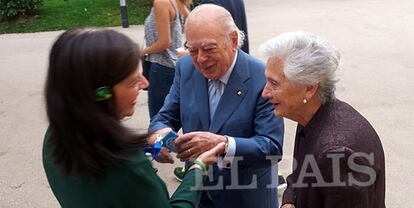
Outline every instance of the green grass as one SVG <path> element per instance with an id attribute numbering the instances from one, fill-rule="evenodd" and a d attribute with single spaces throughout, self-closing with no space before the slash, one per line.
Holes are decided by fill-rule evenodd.
<path id="1" fill-rule="evenodd" d="M 39 14 L 33 17 L 20 18 L 17 20 L 0 23 L 0 34 L 5 33 L 18 33 L 29 32 L 50 31 L 66 29 L 77 27 L 83 27 L 92 26 L 96 27 L 119 26 L 121 25 L 121 21 L 119 0 L 44 0 L 44 4 Z M 129 24 L 132 25 L 142 24 L 149 13 L 150 5 L 150 0 L 127 0 L 128 10 L 128 16 Z"/>

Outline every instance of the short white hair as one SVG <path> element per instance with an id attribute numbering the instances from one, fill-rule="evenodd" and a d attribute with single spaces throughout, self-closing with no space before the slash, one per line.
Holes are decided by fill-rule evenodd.
<path id="1" fill-rule="evenodd" d="M 216 19 L 210 21 L 214 21 L 218 23 L 223 23 L 227 33 L 226 37 L 229 41 L 230 36 L 229 36 L 231 32 L 236 31 L 238 35 L 238 46 L 240 49 L 243 45 L 245 37 L 245 33 L 238 28 L 233 19 L 229 11 L 223 7 L 213 4 L 201 4 L 193 9 L 190 14 L 190 15 L 198 12 L 198 10 L 209 9 L 213 9 L 218 10 L 215 17 Z"/>
<path id="2" fill-rule="evenodd" d="M 224 17 L 224 21 L 226 29 L 228 33 L 227 34 L 228 39 L 229 37 L 230 32 L 236 31 L 238 35 L 238 46 L 240 49 L 243 45 L 245 37 L 245 33 L 238 28 L 234 21 L 234 20 L 231 15 Z"/>
<path id="3" fill-rule="evenodd" d="M 322 104 L 329 100 L 335 98 L 335 85 L 338 80 L 338 76 L 340 57 L 340 53 L 325 40 L 315 35 L 301 31 L 297 32 L 289 32 L 283 33 L 261 45 L 260 50 L 267 58 L 280 58 L 283 62 L 283 70 L 287 79 L 297 85 L 308 86 L 314 84 L 318 84 L 319 88 L 317 93 Z"/>

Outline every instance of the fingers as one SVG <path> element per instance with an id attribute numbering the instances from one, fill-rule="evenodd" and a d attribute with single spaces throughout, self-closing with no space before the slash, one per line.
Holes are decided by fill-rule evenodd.
<path id="1" fill-rule="evenodd" d="M 225 143 L 223 142 L 220 143 L 210 150 L 205 153 L 209 153 L 207 154 L 211 155 L 215 156 L 220 154 L 224 152 L 225 147 Z"/>
<path id="2" fill-rule="evenodd" d="M 217 160 L 218 155 L 224 152 L 225 147 L 225 143 L 223 142 L 220 143 L 210 150 L 205 152 L 205 153 L 202 154 L 196 159 L 199 160 L 208 166 L 216 162 Z"/>
<path id="3" fill-rule="evenodd" d="M 177 152 L 177 157 L 182 161 L 186 161 L 190 159 L 194 159 L 205 152 L 216 147 L 220 140 L 219 138 L 221 136 L 213 134 L 209 132 L 192 132 L 183 135 L 179 137 L 175 140 L 175 145 Z M 219 151 L 224 151 L 223 149 Z"/>
<path id="4" fill-rule="evenodd" d="M 157 162 L 164 163 L 169 163 L 173 164 L 174 162 L 174 160 L 172 156 L 166 148 L 162 148 L 159 153 L 157 158 L 156 159 Z"/>
<path id="5" fill-rule="evenodd" d="M 193 141 L 193 139 L 197 134 L 197 132 L 191 132 L 193 133 L 188 133 L 183 135 L 179 137 L 175 140 L 174 144 L 176 148 L 177 154 L 177 158 L 178 158 L 182 161 L 186 161 L 192 157 L 194 154 L 196 158 L 199 154 L 202 154 L 199 151 L 199 148 L 196 146 L 198 145 L 196 141 Z"/>
<path id="6" fill-rule="evenodd" d="M 175 139 L 174 144 L 177 146 L 179 146 L 191 140 L 194 136 L 198 134 L 200 132 L 190 132 L 192 133 L 187 133 L 182 135 Z"/>
<path id="7" fill-rule="evenodd" d="M 182 161 L 194 160 L 196 158 L 202 153 L 201 149 L 195 146 L 182 150 L 184 151 L 178 152 L 176 157 L 180 159 Z"/>
<path id="8" fill-rule="evenodd" d="M 175 144 L 176 152 L 179 154 L 188 150 L 189 149 L 195 148 L 193 147 L 198 144 L 195 143 L 197 142 L 191 141 L 193 140 L 188 140 L 187 142 L 176 145 Z"/>

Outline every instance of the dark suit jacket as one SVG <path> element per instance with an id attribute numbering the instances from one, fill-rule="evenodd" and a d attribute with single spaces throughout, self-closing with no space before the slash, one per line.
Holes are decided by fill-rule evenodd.
<path id="1" fill-rule="evenodd" d="M 259 208 L 264 207 L 277 207 L 277 193 L 275 187 L 268 188 L 265 186 L 271 184 L 272 177 L 277 178 L 276 174 L 272 175 L 269 161 L 265 156 L 282 155 L 282 144 L 284 127 L 283 120 L 275 116 L 272 105 L 260 96 L 265 84 L 264 63 L 250 56 L 239 49 L 237 58 L 234 68 L 218 105 L 212 121 L 210 122 L 208 87 L 207 80 L 194 66 L 190 56 L 186 56 L 177 62 L 176 72 L 173 84 L 163 106 L 158 114 L 153 118 L 148 131 L 153 131 L 170 126 L 177 131 L 182 127 L 184 133 L 196 131 L 207 131 L 221 135 L 227 135 L 235 138 L 236 146 L 235 156 L 244 158 L 238 164 L 238 173 L 240 185 L 244 185 L 256 182 L 255 188 L 228 189 L 227 187 L 231 182 L 230 169 L 219 169 L 214 165 L 214 176 L 208 185 L 216 184 L 221 176 L 225 187 L 219 187 L 218 190 L 208 191 L 211 197 L 215 207 Z"/>
<path id="2" fill-rule="evenodd" d="M 192 187 L 199 187 L 202 183 L 202 172 L 197 169 L 193 169 L 186 174 L 185 178 L 171 198 L 170 198 L 164 182 L 159 178 L 154 169 L 142 150 L 137 151 L 136 154 L 132 155 L 129 163 L 108 169 L 103 177 L 98 179 L 92 180 L 77 176 L 64 174 L 60 167 L 55 164 L 51 157 L 52 150 L 48 140 L 49 136 L 46 133 L 43 149 L 43 163 L 49 184 L 54 194 L 62 207 L 67 208 L 133 208 L 140 207 L 163 208 L 173 207 L 180 208 L 193 208 L 197 207 L 201 196 L 201 191 L 193 191 L 189 189 Z"/>
<path id="3" fill-rule="evenodd" d="M 244 52 L 249 53 L 249 42 L 247 24 L 245 9 L 244 2 L 243 0 L 201 0 L 201 4 L 215 4 L 223 7 L 230 12 L 231 15 L 234 20 L 237 27 L 245 33 L 245 39 L 241 48 Z"/>
<path id="4" fill-rule="evenodd" d="M 338 100 L 333 100 L 321 106 L 306 127 L 298 126 L 295 142 L 294 157 L 298 165 L 291 175 L 287 178 L 288 186 L 283 195 L 283 204 L 290 203 L 295 204 L 297 208 L 385 208 L 385 176 L 384 153 L 379 137 L 367 120 L 348 104 Z"/>

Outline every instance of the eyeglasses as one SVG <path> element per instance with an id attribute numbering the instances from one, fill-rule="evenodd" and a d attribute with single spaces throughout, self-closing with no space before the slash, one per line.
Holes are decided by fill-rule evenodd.
<path id="1" fill-rule="evenodd" d="M 187 41 L 184 43 L 184 47 L 188 50 L 190 55 L 192 56 L 196 56 L 199 55 L 200 51 L 203 54 L 208 55 L 212 55 L 218 51 L 221 47 L 219 47 L 219 43 L 215 42 L 212 42 L 202 43 L 200 47 L 195 47 L 188 44 Z"/>

